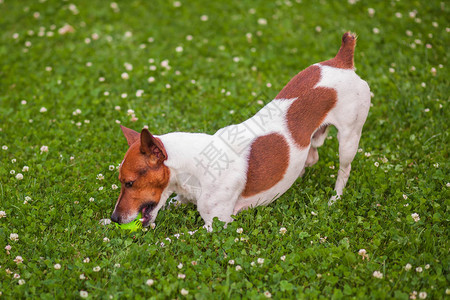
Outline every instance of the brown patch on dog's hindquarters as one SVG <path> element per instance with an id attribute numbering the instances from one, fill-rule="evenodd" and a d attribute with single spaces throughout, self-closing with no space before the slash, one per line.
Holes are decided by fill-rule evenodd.
<path id="1" fill-rule="evenodd" d="M 321 124 L 329 111 L 335 106 L 337 99 L 337 95 L 334 89 L 322 87 L 313 88 L 319 81 L 321 77 L 320 72 L 320 67 L 313 65 L 302 71 L 293 78 L 291 80 L 276 97 L 275 99 L 286 99 L 297 98 L 289 108 L 287 114 L 287 124 L 290 132 L 297 145 L 301 147 L 307 147 L 310 143 L 312 135 Z"/>
<path id="2" fill-rule="evenodd" d="M 342 38 L 342 42 L 340 50 L 334 58 L 321 63 L 319 64 L 337 68 L 348 69 L 354 69 L 354 51 L 356 43 L 356 35 L 347 31 Z"/>
<path id="3" fill-rule="evenodd" d="M 289 162 L 289 147 L 284 137 L 276 132 L 268 135 L 257 137 L 252 144 L 248 161 L 247 180 L 242 196 L 245 197 L 249 197 L 269 189 L 279 182 L 283 177 L 287 169 Z"/>

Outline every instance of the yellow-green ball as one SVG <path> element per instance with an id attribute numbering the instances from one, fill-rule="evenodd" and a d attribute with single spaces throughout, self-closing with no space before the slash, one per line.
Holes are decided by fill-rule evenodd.
<path id="1" fill-rule="evenodd" d="M 122 229 L 124 229 L 132 231 L 136 231 L 140 229 L 142 229 L 142 222 L 139 220 L 142 218 L 142 214 L 140 213 L 139 213 L 135 220 L 128 223 L 121 224 L 115 223 L 116 227 Z"/>

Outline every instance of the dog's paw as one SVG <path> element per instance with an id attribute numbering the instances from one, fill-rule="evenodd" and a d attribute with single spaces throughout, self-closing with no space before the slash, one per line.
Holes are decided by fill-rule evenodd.
<path id="1" fill-rule="evenodd" d="M 339 198 L 340 200 L 340 196 L 339 195 L 335 195 L 333 196 L 332 196 L 328 202 L 328 206 L 332 206 Z"/>
<path id="2" fill-rule="evenodd" d="M 165 209 L 171 210 L 170 209 L 179 207 L 180 205 L 188 203 L 183 199 L 183 197 L 179 195 L 178 195 L 172 198 L 167 201 L 167 205 L 165 207 Z"/>

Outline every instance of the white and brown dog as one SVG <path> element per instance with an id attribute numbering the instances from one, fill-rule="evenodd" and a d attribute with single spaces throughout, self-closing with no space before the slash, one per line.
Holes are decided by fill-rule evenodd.
<path id="1" fill-rule="evenodd" d="M 120 168 L 119 179 L 121 183 L 121 192 L 110 220 L 119 223 L 131 222 L 141 212 L 144 227 L 153 221 L 172 193 L 177 193 L 175 199 L 180 203 L 195 203 L 209 231 L 215 216 L 225 222 L 231 222 L 233 215 L 246 208 L 269 204 L 286 192 L 299 176 L 303 175 L 305 167 L 311 166 L 318 161 L 317 147 L 322 146 L 330 125 L 337 127 L 339 146 L 339 169 L 335 187 L 336 195 L 329 200 L 331 204 L 341 195 L 349 177 L 352 161 L 357 151 L 362 129 L 370 108 L 370 90 L 368 84 L 355 73 L 353 60 L 356 36 L 345 32 L 340 50 L 334 58 L 308 67 L 293 78 L 274 99 L 251 118 L 241 123 L 220 129 L 213 135 L 194 133 L 176 132 L 154 137 L 146 128 L 139 133 L 121 126 L 129 147 Z"/>

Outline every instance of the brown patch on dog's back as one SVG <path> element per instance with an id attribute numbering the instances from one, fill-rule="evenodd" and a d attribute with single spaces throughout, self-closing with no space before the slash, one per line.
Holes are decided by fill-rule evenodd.
<path id="1" fill-rule="evenodd" d="M 322 123 L 327 114 L 334 106 L 337 100 L 337 95 L 334 89 L 322 87 L 313 88 L 319 81 L 321 77 L 320 72 L 320 67 L 312 65 L 295 76 L 274 99 L 284 99 L 297 98 L 289 108 L 286 116 L 288 128 L 296 144 L 302 147 L 307 147 L 310 143 L 311 137 L 314 132 Z"/>
<path id="2" fill-rule="evenodd" d="M 289 147 L 284 137 L 276 132 L 268 135 L 258 137 L 252 143 L 248 162 L 247 181 L 242 196 L 245 197 L 249 197 L 269 189 L 279 182 L 283 177 L 287 169 L 289 162 Z"/>

